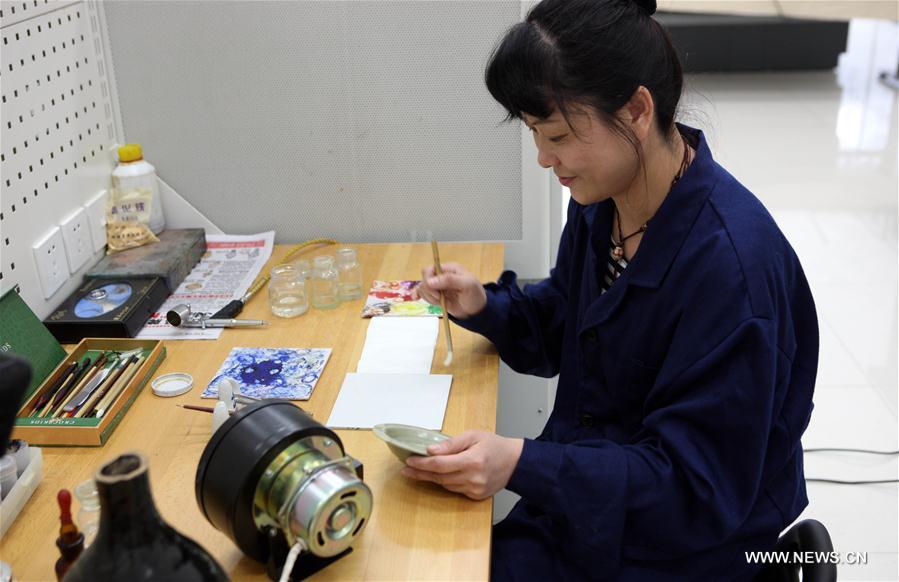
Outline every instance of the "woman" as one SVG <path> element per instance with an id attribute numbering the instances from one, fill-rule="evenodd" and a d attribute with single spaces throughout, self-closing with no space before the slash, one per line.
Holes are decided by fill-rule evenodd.
<path id="1" fill-rule="evenodd" d="M 523 498 L 494 530 L 492 572 L 495 579 L 721 580 L 750 578 L 758 566 L 747 563 L 745 552 L 772 548 L 778 535 L 807 505 L 799 438 L 808 424 L 817 366 L 818 332 L 813 299 L 796 255 L 758 199 L 714 161 L 701 131 L 673 123 L 682 85 L 681 65 L 665 31 L 652 17 L 654 0 L 544 0 L 507 33 L 488 64 L 486 79 L 491 95 L 532 130 L 542 167 L 551 168 L 573 195 L 556 263 L 548 279 L 520 290 L 511 271 L 483 287 L 463 266 L 447 264 L 441 277 L 424 268 L 420 295 L 433 304 L 444 291 L 449 312 L 459 325 L 487 336 L 514 370 L 546 377 L 561 374 L 554 409 L 542 434 L 535 440 L 510 439 L 483 432 L 466 432 L 432 449 L 433 457 L 411 457 L 403 473 L 479 500 L 507 487 Z"/>

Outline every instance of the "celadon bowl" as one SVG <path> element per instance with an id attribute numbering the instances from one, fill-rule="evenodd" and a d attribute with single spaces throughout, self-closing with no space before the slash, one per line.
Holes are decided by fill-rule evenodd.
<path id="1" fill-rule="evenodd" d="M 427 447 L 452 437 L 437 431 L 413 426 L 398 424 L 380 424 L 373 427 L 373 431 L 376 436 L 385 442 L 390 450 L 403 464 L 409 456 L 414 455 L 428 456 Z"/>

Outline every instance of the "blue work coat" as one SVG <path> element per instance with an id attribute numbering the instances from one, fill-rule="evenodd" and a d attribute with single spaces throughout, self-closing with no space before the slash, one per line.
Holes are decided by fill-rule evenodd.
<path id="1" fill-rule="evenodd" d="M 818 325 L 813 300 L 797 256 L 761 202 L 713 159 L 701 131 L 679 126 L 697 150 L 694 161 L 660 206 L 627 269 L 605 294 L 601 294 L 601 279 L 606 267 L 613 214 L 612 200 L 585 206 L 571 202 L 556 265 L 548 279 L 520 290 L 511 271 L 487 286 L 487 307 L 480 313 L 457 324 L 490 338 L 506 363 L 519 372 L 548 377 L 560 374 L 554 409 L 540 437 L 527 440 L 507 488 L 523 497 L 506 519 L 494 528 L 492 574 L 495 580 L 725 580 L 750 578 L 757 567 L 748 563 L 743 552 L 772 549 L 778 535 L 807 505 L 800 438 L 810 419 L 818 356 Z"/>

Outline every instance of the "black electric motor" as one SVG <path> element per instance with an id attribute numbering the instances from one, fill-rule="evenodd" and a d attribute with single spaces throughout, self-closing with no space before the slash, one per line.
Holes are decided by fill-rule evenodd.
<path id="1" fill-rule="evenodd" d="M 372 492 L 362 481 L 362 466 L 346 454 L 338 436 L 287 400 L 267 400 L 239 409 L 213 434 L 200 460 L 195 483 L 197 501 L 207 520 L 233 540 L 245 554 L 258 561 L 267 563 L 269 576 L 274 580 L 280 572 L 290 547 L 299 545 L 302 550 L 291 578 L 298 579 L 309 575 L 351 551 L 351 544 L 364 528 L 372 509 Z"/>

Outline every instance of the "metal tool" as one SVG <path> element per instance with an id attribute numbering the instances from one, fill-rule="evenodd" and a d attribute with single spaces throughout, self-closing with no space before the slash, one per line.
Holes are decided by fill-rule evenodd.
<path id="1" fill-rule="evenodd" d="M 212 318 L 203 313 L 193 313 L 189 304 L 178 304 L 166 314 L 166 319 L 169 324 L 176 327 L 187 327 L 204 329 L 209 328 L 242 327 L 252 327 L 263 326 L 267 324 L 265 320 L 224 319 Z"/>
<path id="2" fill-rule="evenodd" d="M 124 352 L 111 352 L 113 355 L 109 361 L 110 365 L 106 367 L 96 374 L 85 386 L 63 409 L 64 412 L 71 412 L 84 404 L 94 391 L 115 369 L 119 362 L 127 360 L 133 356 L 139 355 L 143 352 L 143 348 L 137 348 Z"/>

